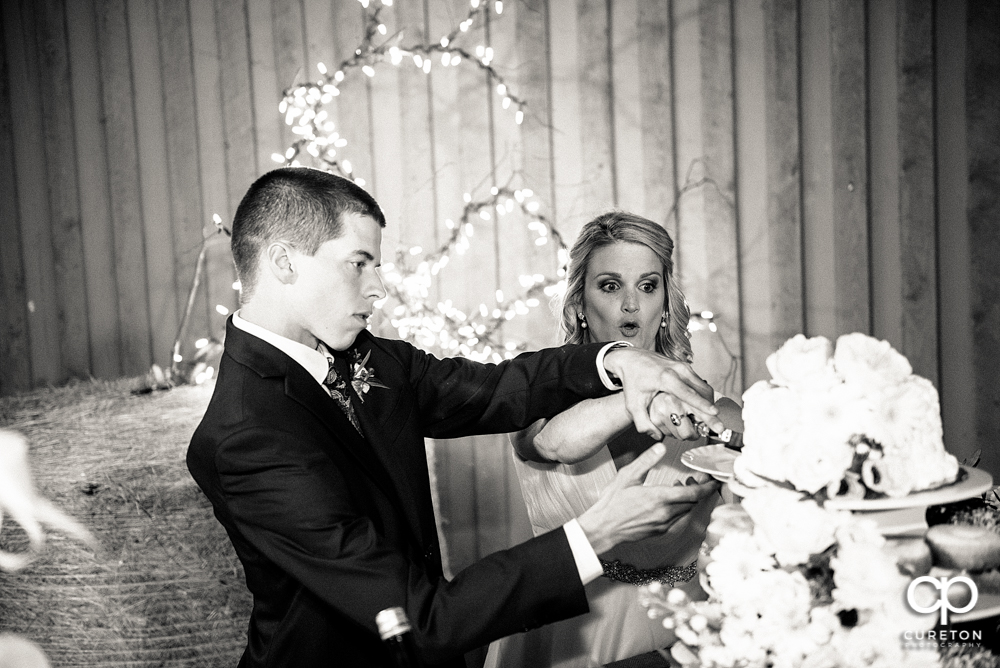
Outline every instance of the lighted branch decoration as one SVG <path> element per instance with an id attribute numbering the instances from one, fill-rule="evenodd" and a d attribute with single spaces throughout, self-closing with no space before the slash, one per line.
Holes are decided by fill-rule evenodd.
<path id="1" fill-rule="evenodd" d="M 450 232 L 447 240 L 432 252 L 425 254 L 420 246 L 397 251 L 395 263 L 384 264 L 382 270 L 388 298 L 397 303 L 391 310 L 391 323 L 402 338 L 411 340 L 420 347 L 443 356 L 461 355 L 479 361 L 500 361 L 526 349 L 526 343 L 503 339 L 501 328 L 505 322 L 528 313 L 544 300 L 549 301 L 564 290 L 569 253 L 563 237 L 547 217 L 539 212 L 540 206 L 531 189 L 491 188 L 489 197 L 473 201 L 471 194 L 465 194 L 465 205 L 459 221 L 445 220 L 445 226 Z M 558 266 L 555 277 L 538 274 L 520 276 L 519 281 L 523 290 L 516 298 L 506 299 L 501 289 L 496 292 L 496 302 L 492 307 L 483 302 L 472 314 L 465 314 L 448 300 L 431 304 L 430 293 L 433 279 L 448 263 L 452 253 L 463 254 L 470 246 L 476 223 L 511 214 L 518 208 L 530 221 L 527 226 L 534 234 L 534 244 L 541 246 L 553 241 L 557 248 Z"/>
<path id="2" fill-rule="evenodd" d="M 350 161 L 338 159 L 337 150 L 347 145 L 347 140 L 338 133 L 324 106 L 341 94 L 339 86 L 350 72 L 360 69 L 367 77 L 375 77 L 375 66 L 385 62 L 397 66 L 410 61 L 425 74 L 430 74 L 435 59 L 444 67 L 471 64 L 484 71 L 494 87 L 504 109 L 513 109 L 516 124 L 523 122 L 526 102 L 510 90 L 504 79 L 491 64 L 494 56 L 493 47 L 477 45 L 474 55 L 455 41 L 489 12 L 489 3 L 471 0 L 467 16 L 450 32 L 437 41 L 400 47 L 404 34 L 402 30 L 387 38 L 387 28 L 379 18 L 384 7 L 392 5 L 392 0 L 383 0 L 375 7 L 367 0 L 358 0 L 365 9 L 364 37 L 352 56 L 342 61 L 333 73 L 322 62 L 316 66 L 323 77 L 316 81 L 293 86 L 285 91 L 279 110 L 294 133 L 300 136 L 283 154 L 276 153 L 271 156 L 277 163 L 297 165 L 303 151 L 325 168 L 365 185 L 364 179 L 354 177 Z M 492 3 L 496 14 L 503 13 L 503 1 L 496 0 Z"/>
<path id="3" fill-rule="evenodd" d="M 492 187 L 489 196 L 474 200 L 468 192 L 460 219 L 443 221 L 448 235 L 441 245 L 427 254 L 418 246 L 397 251 L 394 263 L 386 263 L 382 269 L 388 299 L 377 305 L 390 313 L 390 322 L 400 336 L 441 357 L 459 355 L 482 361 L 500 361 L 527 349 L 527 343 L 516 341 L 504 335 L 503 324 L 564 293 L 569 255 L 565 240 L 545 214 L 530 188 Z M 317 66 L 322 78 L 287 89 L 278 109 L 298 137 L 284 152 L 271 155 L 275 162 L 296 167 L 304 162 L 341 175 L 365 186 L 364 179 L 356 176 L 349 161 L 337 153 L 347 145 L 347 139 L 339 134 L 325 106 L 340 94 L 340 84 L 358 69 L 370 78 L 376 75 L 376 66 L 387 63 L 396 66 L 409 62 L 428 75 L 437 59 L 442 66 L 474 66 L 484 72 L 518 125 L 523 121 L 526 102 L 515 94 L 492 65 L 493 49 L 482 44 L 474 48 L 475 55 L 458 43 L 463 35 L 490 11 L 490 4 L 472 0 L 466 17 L 440 40 L 401 47 L 403 31 L 389 37 L 380 17 L 383 8 L 392 4 L 392 0 L 381 0 L 376 7 L 368 0 L 359 0 L 365 9 L 364 37 L 352 56 L 342 61 L 332 73 L 322 62 Z M 521 293 L 508 297 L 499 289 L 493 304 L 482 303 L 471 313 L 465 313 L 449 300 L 435 301 L 430 297 L 435 276 L 448 264 L 452 254 L 463 254 L 469 247 L 477 225 L 515 212 L 519 208 L 538 246 L 552 243 L 556 248 L 557 265 L 555 276 L 538 274 L 520 276 Z M 716 329 L 711 311 L 692 315 L 690 329 Z M 504 10 L 502 1 L 492 2 L 493 11 L 499 15 Z M 704 184 L 689 181 L 679 194 Z"/>

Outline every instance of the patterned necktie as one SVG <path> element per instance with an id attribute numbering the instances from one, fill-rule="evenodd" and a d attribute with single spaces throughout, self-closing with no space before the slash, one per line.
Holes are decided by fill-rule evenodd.
<path id="1" fill-rule="evenodd" d="M 339 373 L 335 366 L 334 358 L 328 357 L 328 372 L 323 384 L 327 389 L 330 395 L 345 414 L 358 432 L 362 433 L 361 427 L 351 402 L 347 385 L 343 374 Z"/>

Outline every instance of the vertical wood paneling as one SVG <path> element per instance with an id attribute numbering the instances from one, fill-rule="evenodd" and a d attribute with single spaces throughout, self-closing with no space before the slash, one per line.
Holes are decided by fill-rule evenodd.
<path id="1" fill-rule="evenodd" d="M 13 152 L 15 172 L 17 176 L 17 199 L 28 314 L 32 383 L 37 384 L 56 383 L 64 379 L 60 347 L 58 301 L 54 276 L 53 243 L 49 215 L 47 172 L 43 135 L 40 74 L 38 68 L 34 10 L 30 3 L 3 3 L 3 27 L 7 50 L 13 130 Z"/>
<path id="2" fill-rule="evenodd" d="M 304 75 L 305 80 L 316 81 L 321 74 L 317 66 L 321 62 L 328 68 L 337 66 L 335 33 L 336 29 L 334 20 L 333 3 L 321 3 L 309 2 L 304 4 L 304 29 L 306 37 L 306 69 Z M 335 108 L 337 99 L 328 104 Z"/>
<path id="3" fill-rule="evenodd" d="M 898 122 L 898 84 L 896 76 L 896 0 L 868 4 L 868 46 L 870 110 L 869 114 L 870 158 L 871 177 L 870 181 L 872 218 L 879 223 L 873 227 L 871 240 L 872 266 L 872 328 L 874 336 L 887 340 L 898 349 L 902 348 L 902 327 L 900 234 L 898 166 L 899 143 Z"/>
<path id="4" fill-rule="evenodd" d="M 1000 278 L 996 269 L 1000 248 L 1000 169 L 1000 119 L 996 112 L 1000 105 L 1000 92 L 995 81 L 1000 67 L 1000 10 L 995 3 L 974 2 L 968 4 L 968 49 L 966 60 L 968 161 L 968 220 L 971 255 L 973 338 L 974 349 L 976 409 L 976 442 L 983 450 L 983 463 L 994 473 L 994 479 L 1000 478 L 1000 456 L 995 445 L 1000 439 L 1000 389 L 996 380 L 1000 375 Z M 952 324 L 942 323 L 945 333 Z"/>
<path id="5" fill-rule="evenodd" d="M 186 3 L 158 0 L 158 16 L 160 32 L 159 44 L 163 71 L 163 94 L 167 144 L 168 172 L 171 201 L 171 216 L 174 241 L 175 283 L 177 287 L 180 309 L 185 307 L 202 242 L 203 226 L 200 169 L 198 159 L 196 103 L 189 14 Z M 182 351 L 182 356 L 192 354 L 191 342 L 209 331 L 207 294 L 203 284 L 197 293 L 187 326 L 186 346 Z"/>
<path id="6" fill-rule="evenodd" d="M 215 234 L 216 230 L 212 222 L 214 215 L 219 215 L 224 221 L 230 219 L 230 196 L 227 174 L 228 151 L 225 144 L 229 137 L 226 132 L 221 84 L 222 74 L 220 65 L 219 32 L 216 25 L 214 3 L 193 0 L 190 5 L 192 32 L 194 79 L 198 134 L 198 159 L 202 190 L 202 219 L 205 235 Z M 212 336 L 220 340 L 224 337 L 225 315 L 217 310 L 221 305 L 228 311 L 236 308 L 236 295 L 232 288 L 234 276 L 231 253 L 224 237 L 215 236 L 206 250 L 205 275 L 209 328 L 201 332 L 191 331 L 194 338 Z M 234 128 L 239 126 L 240 118 L 237 114 L 233 119 Z M 233 139 L 240 138 L 237 130 Z"/>
<path id="7" fill-rule="evenodd" d="M 359 175 L 367 181 L 369 192 L 374 192 L 373 171 L 373 161 L 371 153 L 373 127 L 371 123 L 371 103 L 368 78 L 358 70 L 351 71 L 339 86 L 341 92 L 338 102 L 338 122 L 340 135 L 349 143 L 337 155 L 349 160 L 355 174 Z M 349 58 L 360 44 L 363 34 L 363 15 L 361 6 L 353 2 L 334 3 L 335 21 L 337 28 L 337 64 Z M 286 88 L 291 82 L 281 82 L 279 68 L 279 84 Z M 276 49 L 281 47 L 276 43 Z"/>
<path id="8" fill-rule="evenodd" d="M 837 334 L 836 303 L 835 237 L 836 233 L 833 206 L 833 165 L 832 53 L 831 34 L 832 8 L 829 0 L 802 3 L 802 41 L 801 56 L 802 78 L 802 150 L 803 212 L 802 221 L 805 304 L 805 331 L 810 335 L 821 335 L 832 338 Z"/>
<path id="9" fill-rule="evenodd" d="M 121 331 L 122 372 L 133 375 L 144 373 L 150 366 L 152 359 L 149 304 L 146 273 L 145 241 L 142 224 L 143 217 L 134 99 L 127 19 L 124 0 L 99 0 L 97 4 L 97 28 L 99 61 L 103 85 L 105 118 L 109 130 L 106 137 L 118 304 L 118 314 Z"/>
<path id="10" fill-rule="evenodd" d="M 765 5 L 766 109 L 767 127 L 766 131 L 768 179 L 768 242 L 771 246 L 769 254 L 771 272 L 768 284 L 771 300 L 771 349 L 777 348 L 788 338 L 803 330 L 803 306 L 801 232 L 801 186 L 798 69 L 797 65 L 799 14 L 797 4 L 792 0 L 766 0 Z"/>
<path id="11" fill-rule="evenodd" d="M 938 193 L 936 212 L 938 219 L 939 285 L 938 291 L 940 315 L 938 330 L 941 351 L 939 387 L 946 448 L 961 460 L 970 456 L 976 449 L 976 407 L 978 392 L 974 359 L 970 230 L 968 215 L 969 191 L 969 151 L 966 127 L 966 5 L 941 0 L 935 3 L 936 22 L 935 41 L 936 66 L 935 89 L 936 122 L 935 129 L 937 161 L 936 174 Z M 995 471 L 1000 460 L 991 450 L 987 450 L 983 464 Z"/>
<path id="12" fill-rule="evenodd" d="M 569 240 L 574 239 L 583 223 L 597 211 L 586 199 L 583 186 L 585 158 L 581 141 L 583 119 L 581 106 L 580 76 L 578 47 L 579 41 L 578 19 L 576 0 L 549 0 L 548 4 L 550 16 L 548 26 L 549 62 L 551 97 L 553 196 L 551 203 L 554 221 Z M 551 17 L 559 17 L 554 22 Z"/>
<path id="13" fill-rule="evenodd" d="M 32 385 L 30 346 L 27 318 L 27 299 L 24 281 L 24 268 L 21 255 L 22 246 L 19 225 L 17 186 L 15 170 L 10 82 L 5 31 L 0 30 L 0 201 L 2 205 L 0 216 L 0 305 L 0 358 L 0 394 L 8 394 L 29 389 Z"/>
<path id="14" fill-rule="evenodd" d="M 671 22 L 673 51 L 672 56 L 675 166 L 676 192 L 681 193 L 685 186 L 704 178 L 713 178 L 704 159 L 703 129 L 705 102 L 702 98 L 702 74 L 699 0 L 675 0 L 672 4 Z M 696 187 L 679 194 L 675 204 L 676 222 L 674 263 L 681 287 L 688 301 L 695 305 L 707 304 L 707 250 L 705 222 L 705 187 Z"/>
<path id="15" fill-rule="evenodd" d="M 220 87 L 225 162 L 227 206 L 228 216 L 219 211 L 227 225 L 249 185 L 270 166 L 268 162 L 257 164 L 259 153 L 255 128 L 251 56 L 248 25 L 249 19 L 244 0 L 216 0 L 215 9 L 219 45 Z M 273 98 L 268 116 L 272 118 L 277 116 Z M 232 304 L 232 293 L 228 297 Z"/>
<path id="16" fill-rule="evenodd" d="M 524 0 L 515 16 L 517 40 L 517 50 L 520 67 L 518 74 L 518 89 L 521 96 L 528 101 L 524 120 L 521 126 L 521 134 L 524 150 L 522 165 L 525 186 L 530 187 L 542 204 L 541 213 L 552 218 L 555 212 L 555 193 L 552 150 L 554 141 L 553 136 L 551 100 L 553 96 L 549 57 L 551 46 L 549 42 L 549 8 L 546 0 Z"/>
<path id="17" fill-rule="evenodd" d="M 855 0 L 803 3 L 802 77 L 803 187 L 803 237 L 806 302 L 806 332 L 834 339 L 841 332 L 870 330 L 868 236 L 865 37 L 865 3 Z"/>
<path id="18" fill-rule="evenodd" d="M 899 32 L 897 73 L 898 77 L 899 149 L 898 164 L 900 201 L 902 289 L 902 353 L 908 357 L 915 372 L 937 383 L 938 375 L 937 300 L 936 290 L 937 280 L 936 236 L 934 163 L 933 44 L 932 22 L 933 4 L 931 0 L 900 0 L 897 11 Z"/>
<path id="19" fill-rule="evenodd" d="M 641 211 L 645 217 L 663 224 L 677 243 L 677 217 L 669 214 L 676 203 L 678 177 L 674 136 L 673 34 L 669 0 L 650 0 L 639 2 L 639 52 L 645 55 L 640 61 L 639 73 L 641 93 L 637 101 L 641 110 L 641 126 L 644 146 L 642 156 L 644 205 Z M 622 161 L 630 159 L 623 154 Z"/>
<path id="20" fill-rule="evenodd" d="M 522 177 L 520 185 L 531 189 L 540 205 L 539 213 L 554 221 L 554 174 L 552 152 L 554 142 L 551 109 L 552 88 L 549 73 L 549 12 L 547 3 L 539 0 L 518 3 L 513 21 L 516 33 L 515 46 L 517 57 L 516 83 L 518 92 L 528 103 L 520 130 L 522 154 L 520 166 Z M 543 301 L 533 317 L 536 324 L 528 341 L 535 348 L 552 345 L 562 340 L 558 327 L 558 316 L 551 311 L 548 304 Z M 555 245 L 538 246 L 531 241 L 530 264 L 535 274 L 538 267 L 554 267 L 557 262 Z M 568 243 L 572 241 L 569 231 L 559 228 Z"/>
<path id="21" fill-rule="evenodd" d="M 36 5 L 39 72 L 42 81 L 47 83 L 41 95 L 49 195 L 49 211 L 52 236 L 55 286 L 58 314 L 58 334 L 62 359 L 61 377 L 87 378 L 90 374 L 90 362 L 86 289 L 75 150 L 73 140 L 72 108 L 64 102 L 72 97 L 64 7 L 63 0 L 47 0 Z"/>
<path id="22" fill-rule="evenodd" d="M 399 230 L 403 197 L 403 174 L 402 167 L 403 143 L 399 81 L 400 75 L 399 68 L 383 65 L 375 69 L 377 75 L 368 81 L 371 98 L 371 112 L 372 132 L 371 136 L 372 158 L 372 170 L 367 178 L 371 179 L 370 190 L 380 203 L 391 230 Z M 381 19 L 387 30 L 387 34 L 393 34 L 397 28 L 395 6 L 383 7 Z M 354 76 L 365 78 L 360 72 L 355 71 Z M 390 231 L 388 238 L 398 238 Z"/>
<path id="23" fill-rule="evenodd" d="M 425 74 L 410 63 L 406 63 L 398 69 L 398 84 L 399 136 L 405 137 L 398 148 L 399 154 L 400 186 L 399 219 L 391 221 L 395 231 L 390 236 L 400 239 L 403 246 L 419 246 L 428 251 L 436 246 L 437 226 L 441 224 L 435 217 L 435 184 L 432 115 L 431 76 L 436 76 L 441 69 L 439 60 L 434 60 L 433 73 Z M 427 24 L 423 3 L 402 3 L 398 6 L 394 30 L 404 29 L 408 42 L 424 42 L 430 37 L 425 29 Z M 394 68 L 384 66 L 381 71 L 388 76 L 394 75 Z"/>
<path id="24" fill-rule="evenodd" d="M 645 210 L 643 164 L 645 160 L 643 130 L 644 113 L 641 102 L 643 90 L 640 72 L 647 53 L 640 48 L 640 6 L 645 5 L 637 0 L 621 0 L 610 4 L 611 45 L 613 138 L 615 175 L 614 191 L 616 195 L 616 206 L 656 220 L 655 214 Z"/>
<path id="25" fill-rule="evenodd" d="M 303 32 L 303 12 L 301 0 L 271 0 L 271 7 L 275 72 L 278 88 L 277 95 L 288 88 L 311 79 L 314 73 L 309 69 L 315 65 L 306 62 L 305 36 Z M 291 127 L 283 124 L 281 137 L 282 147 L 290 145 L 298 137 L 291 132 Z M 353 2 L 335 3 L 348 7 L 356 13 L 360 7 Z"/>
<path id="26" fill-rule="evenodd" d="M 120 336 L 112 236 L 104 118 L 102 106 L 102 87 L 97 50 L 96 16 L 92 0 L 66 3 L 72 83 L 73 129 L 75 140 L 87 296 L 91 367 L 94 375 L 103 378 L 115 378 L 122 374 Z"/>
<path id="27" fill-rule="evenodd" d="M 179 324 L 178 294 L 174 280 L 174 255 L 169 203 L 167 149 L 163 97 L 162 68 L 159 55 L 155 0 L 128 0 L 128 14 L 136 99 L 136 122 L 145 243 L 147 278 L 149 282 L 150 322 L 154 363 L 169 366 L 172 346 Z"/>
<path id="28" fill-rule="evenodd" d="M 271 156 L 276 153 L 281 154 L 285 148 L 282 142 L 282 128 L 285 120 L 278 112 L 282 89 L 278 83 L 275 68 L 275 54 L 270 5 L 270 0 L 246 0 L 248 40 L 250 63 L 251 92 L 256 138 L 256 164 L 257 176 L 278 166 Z M 332 57 L 327 66 L 335 67 L 337 61 Z M 245 183 L 244 192 L 250 184 Z"/>
<path id="29" fill-rule="evenodd" d="M 868 186 L 866 115 L 867 106 L 865 60 L 865 3 L 861 0 L 832 0 L 830 13 L 832 50 L 831 57 L 832 159 L 833 227 L 836 231 L 834 236 L 836 308 L 836 332 L 870 332 L 870 282 Z"/>
<path id="30" fill-rule="evenodd" d="M 738 395 L 743 387 L 739 365 L 730 370 L 731 355 L 740 356 L 741 321 L 740 317 L 739 246 L 736 211 L 735 175 L 733 61 L 733 31 L 731 6 L 728 0 L 702 0 L 699 7 L 702 90 L 701 96 L 704 100 L 703 151 L 707 174 L 712 178 L 711 186 L 703 189 L 704 196 L 705 260 L 707 279 L 702 307 L 714 312 L 718 329 L 717 336 L 710 337 L 713 345 L 700 352 L 701 370 L 717 389 L 730 396 Z"/>
<path id="31" fill-rule="evenodd" d="M 612 207 L 616 201 L 613 155 L 613 124 L 611 114 L 611 56 L 609 3 L 604 0 L 578 0 L 577 13 L 577 46 L 575 62 L 578 68 L 582 187 L 591 203 L 583 212 L 588 219 Z"/>
<path id="32" fill-rule="evenodd" d="M 767 124 L 765 14 L 763 5 L 755 3 L 735 3 L 734 8 L 736 62 L 735 93 L 738 212 L 740 239 L 740 265 L 743 356 L 742 368 L 745 388 L 758 380 L 770 378 L 765 366 L 765 358 L 771 351 L 771 320 L 769 215 Z"/>

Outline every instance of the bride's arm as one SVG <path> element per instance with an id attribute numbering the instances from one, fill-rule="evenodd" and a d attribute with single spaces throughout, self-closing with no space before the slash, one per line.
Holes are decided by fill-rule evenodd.
<path id="1" fill-rule="evenodd" d="M 522 459 L 544 463 L 559 462 L 572 464 L 585 460 L 597 452 L 604 445 L 632 424 L 632 420 L 626 409 L 623 394 L 618 393 L 601 398 L 584 400 L 549 420 L 540 420 L 511 437 L 515 450 Z M 743 433 L 742 408 L 729 397 L 720 397 L 715 405 L 719 410 L 719 418 L 729 429 Z"/>
<path id="2" fill-rule="evenodd" d="M 594 454 L 612 438 L 632 424 L 632 420 L 626 408 L 623 393 L 617 393 L 602 398 L 585 400 L 555 416 L 550 420 L 540 420 L 515 435 L 512 440 L 516 452 L 525 460 L 545 463 L 559 462 L 572 464 L 585 460 Z"/>

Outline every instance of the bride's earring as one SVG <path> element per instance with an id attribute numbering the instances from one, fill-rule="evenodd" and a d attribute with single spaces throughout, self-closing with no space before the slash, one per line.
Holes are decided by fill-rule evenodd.
<path id="1" fill-rule="evenodd" d="M 669 317 L 667 312 L 664 312 L 661 317 L 660 327 L 662 328 L 666 328 L 667 326 L 668 317 Z"/>
<path id="2" fill-rule="evenodd" d="M 585 329 L 588 327 L 585 314 L 580 311 L 577 315 L 580 325 L 581 329 Z"/>

